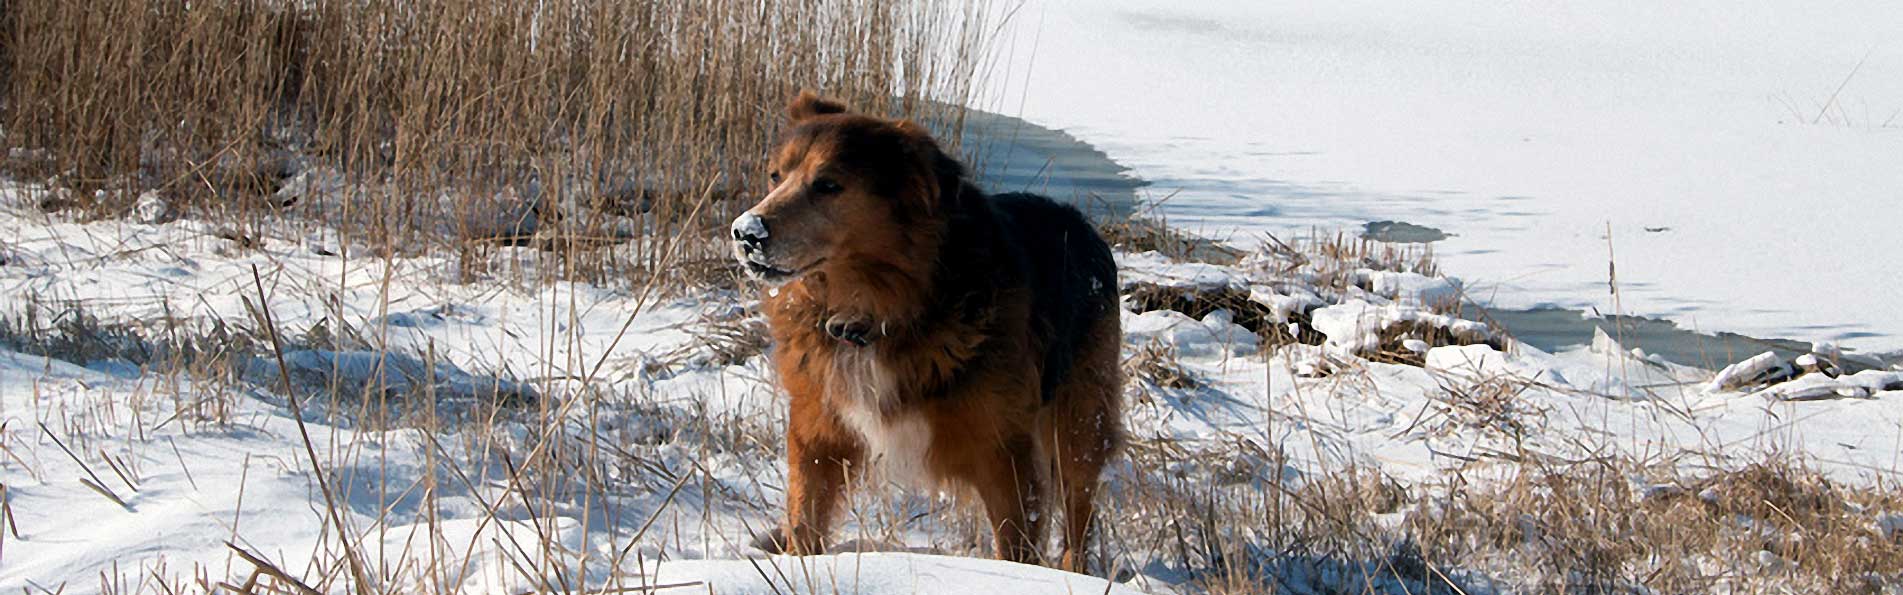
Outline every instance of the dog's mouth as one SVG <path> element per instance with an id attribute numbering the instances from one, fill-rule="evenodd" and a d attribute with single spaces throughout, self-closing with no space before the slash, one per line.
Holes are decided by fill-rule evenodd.
<path id="1" fill-rule="evenodd" d="M 822 264 L 826 260 L 822 258 L 804 266 L 793 268 L 785 268 L 750 260 L 743 261 L 744 268 L 750 276 L 763 281 L 776 284 L 785 282 L 800 276 Z"/>

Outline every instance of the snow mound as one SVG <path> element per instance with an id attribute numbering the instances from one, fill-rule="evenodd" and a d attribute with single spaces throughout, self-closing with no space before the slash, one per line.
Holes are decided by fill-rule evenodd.
<path id="1" fill-rule="evenodd" d="M 1143 344 L 1154 341 L 1169 345 L 1184 355 L 1202 356 L 1216 354 L 1245 355 L 1256 352 L 1260 339 L 1256 334 L 1233 322 L 1232 314 L 1223 310 L 1217 310 L 1198 320 L 1172 310 L 1158 310 L 1138 314 L 1125 310 L 1122 315 L 1126 343 Z"/>
<path id="2" fill-rule="evenodd" d="M 1833 377 L 1824 373 L 1809 373 L 1792 380 L 1771 386 L 1755 394 L 1768 398 L 1785 401 L 1802 401 L 1843 398 L 1869 398 L 1886 391 L 1903 390 L 1903 372 L 1866 370 L 1853 375 Z"/>
<path id="3" fill-rule="evenodd" d="M 1380 347 L 1383 332 L 1402 324 L 1418 324 L 1442 329 L 1464 342 L 1484 342 L 1490 338 L 1490 333 L 1482 323 L 1429 312 L 1419 308 L 1395 303 L 1376 305 L 1363 300 L 1356 299 L 1317 309 L 1311 313 L 1311 327 L 1327 337 L 1324 346 L 1330 353 L 1341 356 L 1371 353 Z"/>
<path id="4" fill-rule="evenodd" d="M 1791 373 L 1791 368 L 1774 352 L 1767 351 L 1743 361 L 1728 366 L 1718 372 L 1706 386 L 1707 392 L 1716 392 L 1739 389 L 1766 383 L 1787 376 Z"/>
<path id="5" fill-rule="evenodd" d="M 1837 381 L 1848 385 L 1862 388 L 1872 395 L 1882 392 L 1891 391 L 1903 391 L 1903 371 L 1864 370 L 1850 375 L 1837 377 Z"/>
<path id="6" fill-rule="evenodd" d="M 1292 288 L 1281 290 L 1262 285 L 1255 285 L 1250 287 L 1249 300 L 1268 307 L 1277 322 L 1287 322 L 1293 314 L 1310 310 L 1325 305 L 1325 301 L 1313 292 L 1300 288 Z"/>
<path id="7" fill-rule="evenodd" d="M 1455 303 L 1463 291 L 1458 280 L 1445 277 L 1431 277 L 1414 272 L 1363 269 L 1357 272 L 1357 276 L 1365 280 L 1371 292 L 1406 305 L 1425 307 Z"/>
<path id="8" fill-rule="evenodd" d="M 1136 285 L 1147 284 L 1176 289 L 1209 290 L 1226 288 L 1247 289 L 1249 285 L 1246 279 L 1236 269 L 1213 264 L 1196 262 L 1178 262 L 1154 250 L 1138 253 L 1117 253 L 1116 257 L 1121 285 L 1126 289 Z"/>
<path id="9" fill-rule="evenodd" d="M 1758 393 L 1769 398 L 1786 401 L 1801 401 L 1840 398 L 1861 398 L 1870 396 L 1870 392 L 1862 387 L 1841 382 L 1836 379 L 1822 373 L 1811 373 L 1799 377 L 1794 380 L 1776 385 Z"/>
<path id="10" fill-rule="evenodd" d="M 1120 584 L 1112 584 L 1102 579 L 1036 566 L 994 560 L 905 553 L 864 553 L 801 557 L 780 556 L 750 560 L 693 560 L 661 563 L 649 569 L 648 577 L 653 584 L 668 585 L 702 583 L 701 592 L 714 592 L 726 595 L 765 595 L 813 592 L 810 586 L 821 585 L 820 592 L 841 594 L 909 594 L 914 595 L 990 593 L 1009 593 L 1025 595 L 1090 593 L 1135 595 L 1143 592 Z"/>
<path id="11" fill-rule="evenodd" d="M 1488 345 L 1477 344 L 1473 345 L 1446 346 L 1436 347 L 1426 350 L 1424 367 L 1428 370 L 1478 379 L 1509 377 L 1547 381 L 1556 384 L 1565 384 L 1564 378 L 1548 365 L 1529 357 L 1512 357 Z"/>

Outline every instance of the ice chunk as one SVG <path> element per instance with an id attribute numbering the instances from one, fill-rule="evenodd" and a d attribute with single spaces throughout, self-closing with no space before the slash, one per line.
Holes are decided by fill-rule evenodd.
<path id="1" fill-rule="evenodd" d="M 1879 516 L 1873 523 L 1885 540 L 1895 542 L 1903 539 L 1903 514 L 1897 513 L 1886 513 Z"/>
<path id="2" fill-rule="evenodd" d="M 1603 328 L 1595 325 L 1593 337 L 1590 347 L 1590 352 L 1605 355 L 1616 355 L 1625 351 L 1623 346 L 1605 332 Z"/>
<path id="3" fill-rule="evenodd" d="M 157 224 L 169 221 L 173 218 L 173 211 L 169 201 L 165 200 L 157 191 L 147 191 L 138 196 L 134 209 L 138 222 L 149 224 Z"/>
<path id="4" fill-rule="evenodd" d="M 1756 356 L 1723 368 L 1706 386 L 1707 392 L 1716 392 L 1740 389 L 1765 383 L 1791 375 L 1791 367 L 1773 352 L 1767 351 Z"/>
<path id="5" fill-rule="evenodd" d="M 1427 306 L 1451 304 L 1460 296 L 1462 288 L 1457 281 L 1443 277 L 1429 277 L 1418 273 L 1368 270 L 1364 269 L 1361 273 L 1367 277 L 1372 292 L 1406 305 Z"/>
<path id="6" fill-rule="evenodd" d="M 1826 341 L 1812 343 L 1811 353 L 1833 359 L 1840 359 L 1842 356 L 1842 349 L 1834 343 Z"/>
<path id="7" fill-rule="evenodd" d="M 1868 396 L 1870 392 L 1862 387 L 1841 382 L 1826 375 L 1818 373 L 1804 375 L 1792 381 L 1776 385 L 1759 393 L 1769 398 L 1787 401 L 1801 401 L 1843 398 L 1859 398 Z"/>
<path id="8" fill-rule="evenodd" d="M 1864 370 L 1857 373 L 1839 377 L 1838 381 L 1848 385 L 1860 387 L 1872 394 L 1888 391 L 1903 390 L 1903 372 L 1876 370 Z"/>

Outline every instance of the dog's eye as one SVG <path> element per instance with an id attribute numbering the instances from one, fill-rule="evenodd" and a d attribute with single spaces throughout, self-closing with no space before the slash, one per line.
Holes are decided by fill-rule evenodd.
<path id="1" fill-rule="evenodd" d="M 839 192 L 844 189 L 840 184 L 833 180 L 828 178 L 818 178 L 813 181 L 811 185 L 813 191 L 823 194 L 831 194 Z"/>
<path id="2" fill-rule="evenodd" d="M 777 185 L 781 182 L 782 178 L 781 174 L 777 171 L 769 172 L 769 179 L 772 184 Z"/>

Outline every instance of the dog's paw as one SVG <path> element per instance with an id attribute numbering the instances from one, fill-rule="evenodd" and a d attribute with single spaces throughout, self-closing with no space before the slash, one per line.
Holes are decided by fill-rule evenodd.
<path id="1" fill-rule="evenodd" d="M 774 527 L 757 532 L 752 539 L 751 546 L 765 553 L 774 555 L 786 553 L 789 542 L 782 527 Z"/>
<path id="2" fill-rule="evenodd" d="M 824 554 L 825 547 L 821 539 L 814 533 L 803 531 L 797 531 L 792 534 L 800 536 L 800 539 L 792 539 L 785 527 L 772 527 L 756 533 L 751 542 L 752 547 L 771 555 L 787 554 L 796 555 L 807 555 Z"/>
<path id="3" fill-rule="evenodd" d="M 869 345 L 875 337 L 873 326 L 869 320 L 863 317 L 843 314 L 837 314 L 828 319 L 825 324 L 825 329 L 828 335 L 837 340 L 849 343 L 862 347 Z"/>

